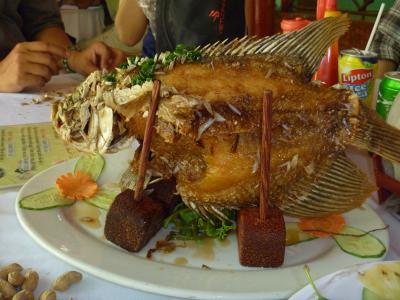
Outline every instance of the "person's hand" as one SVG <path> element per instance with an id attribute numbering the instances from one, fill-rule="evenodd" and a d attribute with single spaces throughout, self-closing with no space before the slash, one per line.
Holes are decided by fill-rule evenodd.
<path id="1" fill-rule="evenodd" d="M 50 80 L 51 76 L 57 74 L 59 70 L 58 60 L 66 55 L 65 49 L 44 42 L 37 41 L 33 42 L 25 42 L 17 44 L 12 50 L 0 63 L 0 92 L 19 92 L 28 88 L 36 88 L 41 87 Z"/>
<path id="2" fill-rule="evenodd" d="M 109 70 L 115 67 L 124 61 L 125 57 L 124 53 L 121 50 L 110 47 L 105 44 L 101 42 L 97 42 L 92 44 L 87 48 L 81 51 L 72 51 L 68 56 L 68 63 L 70 68 L 75 71 L 83 75 L 86 75 L 98 69 L 102 70 L 104 69 Z"/>

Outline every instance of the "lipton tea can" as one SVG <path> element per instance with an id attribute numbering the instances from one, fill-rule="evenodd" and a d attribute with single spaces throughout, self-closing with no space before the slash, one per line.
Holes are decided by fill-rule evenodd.
<path id="1" fill-rule="evenodd" d="M 367 106 L 371 108 L 375 81 L 375 75 L 377 72 L 378 55 L 373 52 L 368 52 L 356 49 L 349 49 L 340 51 L 339 63 L 338 67 L 339 83 L 345 87 L 352 90 Z"/>

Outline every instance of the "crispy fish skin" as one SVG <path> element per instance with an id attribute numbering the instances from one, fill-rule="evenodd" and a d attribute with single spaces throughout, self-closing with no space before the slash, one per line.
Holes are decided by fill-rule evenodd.
<path id="1" fill-rule="evenodd" d="M 215 58 L 212 63 L 208 61 L 201 64 L 178 65 L 173 71 L 158 77 L 164 85 L 172 86 L 178 92 L 180 98 L 188 98 L 179 102 L 181 106 L 177 108 L 174 101 L 169 98 L 162 99 L 156 125 L 157 136 L 151 145 L 155 158 L 151 166 L 154 172 L 166 176 L 175 176 L 177 180 L 177 189 L 184 200 L 200 205 L 213 205 L 221 207 L 243 207 L 257 205 L 258 201 L 259 179 L 258 159 L 260 103 L 265 86 L 273 91 L 272 149 L 271 168 L 272 181 L 271 188 L 271 198 L 273 202 L 280 202 L 287 189 L 301 178 L 308 177 L 312 180 L 317 175 L 315 169 L 326 161 L 335 158 L 351 140 L 355 129 L 350 120 L 353 116 L 353 106 L 349 100 L 350 95 L 347 91 L 330 89 L 309 83 L 299 75 L 290 71 L 289 67 L 270 63 L 271 59 L 256 56 L 240 58 L 233 63 L 231 58 Z M 131 130 L 135 136 L 142 137 L 144 120 L 142 112 L 148 109 L 144 107 L 142 111 L 130 118 Z M 199 127 L 216 116 L 212 114 L 218 113 L 224 121 L 215 122 L 199 137 Z M 189 103 L 192 98 L 203 104 L 197 104 L 194 109 L 184 109 L 184 103 Z M 171 124 L 175 137 L 169 138 L 171 129 L 165 123 Z M 250 81 L 255 79 L 259 83 L 248 88 Z M 238 112 L 232 111 L 228 104 L 236 106 Z M 225 83 L 227 78 L 231 78 L 229 85 Z M 273 75 L 269 72 L 273 68 Z"/>
<path id="2" fill-rule="evenodd" d="M 271 170 L 272 175 L 271 198 L 273 202 L 302 176 L 313 177 L 313 166 L 319 165 L 328 159 L 333 159 L 352 138 L 353 125 L 344 120 L 351 118 L 352 111 L 348 92 L 324 88 L 311 84 L 285 66 L 271 63 L 271 59 L 256 56 L 240 58 L 234 61 L 230 58 L 223 57 L 199 64 L 189 64 L 177 66 L 174 71 L 158 77 L 164 84 L 172 86 L 184 96 L 188 95 L 207 102 L 211 109 L 225 119 L 221 122 L 216 122 L 201 135 L 197 142 L 197 150 L 207 167 L 202 169 L 194 181 L 186 172 L 177 171 L 175 175 L 177 179 L 177 190 L 185 200 L 200 204 L 216 205 L 223 207 L 243 207 L 257 204 L 259 179 L 258 160 L 260 100 L 265 89 L 273 90 L 273 104 Z M 214 116 L 204 107 L 200 111 L 201 118 L 192 111 L 189 117 L 191 132 L 180 131 L 181 136 L 185 134 L 192 139 L 194 148 L 198 133 L 199 127 Z M 229 108 L 228 103 L 235 106 L 241 114 L 240 116 Z M 158 155 L 164 156 L 163 148 L 158 152 L 155 145 L 153 151 Z M 170 156 L 168 163 L 175 167 L 174 157 Z M 162 129 L 157 127 L 157 133 L 163 136 Z M 235 142 L 236 150 L 232 151 Z M 251 84 L 253 80 L 258 84 Z"/>

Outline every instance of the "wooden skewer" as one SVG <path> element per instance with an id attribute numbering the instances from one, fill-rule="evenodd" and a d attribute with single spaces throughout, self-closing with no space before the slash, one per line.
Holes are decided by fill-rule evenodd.
<path id="1" fill-rule="evenodd" d="M 261 221 L 265 221 L 268 217 L 269 205 L 270 176 L 270 169 L 271 147 L 272 149 L 271 141 L 272 119 L 272 92 L 269 90 L 265 91 L 263 96 L 262 111 L 261 134 L 260 161 L 261 159 L 260 172 L 261 178 L 260 191 L 260 195 L 259 212 Z"/>
<path id="2" fill-rule="evenodd" d="M 155 80 L 152 92 L 152 97 L 148 116 L 146 124 L 141 152 L 139 162 L 138 178 L 137 178 L 135 191 L 134 198 L 135 201 L 140 201 L 142 197 L 147 166 L 148 158 L 152 137 L 153 130 L 153 126 L 155 121 L 155 117 L 159 102 L 160 81 Z"/>

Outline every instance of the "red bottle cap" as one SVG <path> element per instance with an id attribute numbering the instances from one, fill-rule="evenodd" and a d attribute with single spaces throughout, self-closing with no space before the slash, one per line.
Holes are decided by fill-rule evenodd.
<path id="1" fill-rule="evenodd" d="M 312 22 L 309 20 L 298 17 L 294 19 L 283 19 L 281 22 L 281 28 L 283 32 L 284 33 L 298 30 L 308 25 L 308 24 Z"/>

